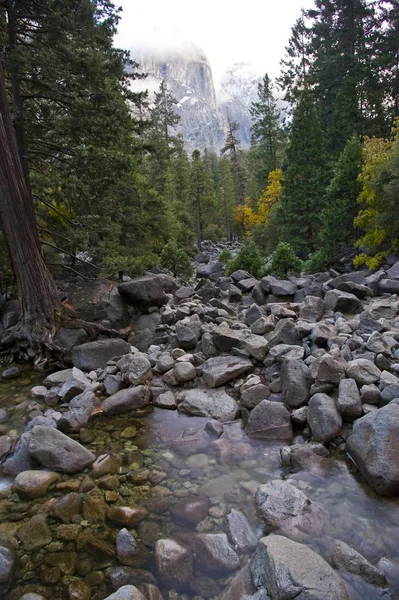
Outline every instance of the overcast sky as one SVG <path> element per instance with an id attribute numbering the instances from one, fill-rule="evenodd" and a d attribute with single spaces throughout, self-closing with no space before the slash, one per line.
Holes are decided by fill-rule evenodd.
<path id="1" fill-rule="evenodd" d="M 284 48 L 288 41 L 292 25 L 299 16 L 302 7 L 307 8 L 313 5 L 313 0 L 138 0 L 115 0 L 123 9 L 118 35 L 115 42 L 119 47 L 128 48 L 139 45 L 178 45 L 180 40 L 193 42 L 202 48 L 209 58 L 216 82 L 225 68 L 236 62 L 248 62 L 262 74 L 266 73 L 275 78 L 279 72 L 279 61 L 284 55 Z"/>

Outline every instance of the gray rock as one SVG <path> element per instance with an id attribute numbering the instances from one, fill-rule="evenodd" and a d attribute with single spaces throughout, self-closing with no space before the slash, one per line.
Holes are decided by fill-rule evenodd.
<path id="1" fill-rule="evenodd" d="M 320 443 L 314 444 L 307 443 L 305 444 L 296 444 L 283 448 L 280 453 L 281 455 L 282 466 L 290 468 L 290 472 L 307 471 L 318 473 L 322 473 L 327 463 L 327 460 L 330 456 L 326 447 Z"/>
<path id="2" fill-rule="evenodd" d="M 114 415 L 123 414 L 145 407 L 150 404 L 151 393 L 147 386 L 139 385 L 134 387 L 121 390 L 108 398 L 102 403 L 101 407 L 106 414 Z"/>
<path id="3" fill-rule="evenodd" d="M 319 393 L 313 396 L 309 402 L 307 419 L 312 432 L 313 440 L 325 443 L 334 439 L 339 433 L 342 427 L 342 418 L 337 409 L 334 400 L 325 394 Z"/>
<path id="4" fill-rule="evenodd" d="M 210 262 L 207 264 L 201 264 L 201 265 L 197 267 L 197 275 L 196 275 L 198 279 L 202 278 L 206 279 L 210 277 L 214 274 L 219 272 L 222 270 L 223 266 L 220 262 L 218 262 L 212 261 L 214 262 Z"/>
<path id="5" fill-rule="evenodd" d="M 57 422 L 57 426 L 59 430 L 68 433 L 78 433 L 82 427 L 86 426 L 89 420 L 91 414 L 95 408 L 99 406 L 100 401 L 96 395 L 91 390 L 87 390 L 72 399 L 69 405 L 69 410 L 60 417 Z"/>
<path id="6" fill-rule="evenodd" d="M 189 497 L 181 499 L 169 509 L 173 518 L 178 524 L 185 526 L 183 527 L 195 528 L 197 524 L 204 520 L 208 515 L 209 508 L 207 499 L 198 496 L 196 497 Z"/>
<path id="7" fill-rule="evenodd" d="M 384 388 L 382 392 L 381 393 L 380 398 L 381 406 L 385 406 L 391 402 L 393 400 L 399 398 L 399 385 L 397 384 L 391 384 Z"/>
<path id="8" fill-rule="evenodd" d="M 135 586 L 131 585 L 125 585 L 120 587 L 117 591 L 106 597 L 104 600 L 146 600 L 146 598 Z"/>
<path id="9" fill-rule="evenodd" d="M 370 413 L 355 421 L 352 432 L 347 441 L 347 450 L 364 477 L 375 491 L 384 496 L 399 496 L 399 404 L 390 403 L 386 406 Z"/>
<path id="10" fill-rule="evenodd" d="M 34 469 L 34 464 L 29 453 L 29 445 L 31 434 L 30 432 L 24 432 L 21 436 L 16 445 L 13 454 L 7 457 L 1 467 L 1 473 L 8 476 L 14 477 L 21 472 Z"/>
<path id="11" fill-rule="evenodd" d="M 378 320 L 382 318 L 390 320 L 395 318 L 397 316 L 399 308 L 399 302 L 384 298 L 376 300 L 375 299 L 370 307 L 370 313 L 373 318 Z"/>
<path id="12" fill-rule="evenodd" d="M 19 600 L 45 600 L 45 597 L 41 595 L 34 593 L 27 593 L 22 596 L 21 597 Z"/>
<path id="13" fill-rule="evenodd" d="M 256 547 L 257 543 L 257 538 L 252 529 L 247 519 L 243 513 L 234 509 L 231 509 L 230 513 L 226 516 L 228 535 L 233 547 L 240 552 L 245 552 Z"/>
<path id="14" fill-rule="evenodd" d="M 360 323 L 360 330 L 364 333 L 371 333 L 375 331 L 380 332 L 384 330 L 384 326 L 375 318 L 367 311 L 363 311 L 365 312 L 360 313 L 359 317 Z"/>
<path id="15" fill-rule="evenodd" d="M 237 282 L 236 284 L 238 288 L 239 289 L 243 292 L 246 293 L 250 292 L 257 284 L 258 280 L 252 277 L 244 279 L 243 279 Z"/>
<path id="16" fill-rule="evenodd" d="M 267 351 L 268 346 L 268 342 L 263 336 L 257 335 L 249 335 L 243 342 L 243 347 L 252 357 L 261 362 L 265 359 Z"/>
<path id="17" fill-rule="evenodd" d="M 267 400 L 262 400 L 251 412 L 247 423 L 246 432 L 249 437 L 273 440 L 291 440 L 293 435 L 290 414 L 283 404 L 278 403 Z"/>
<path id="18" fill-rule="evenodd" d="M 220 298 L 221 294 L 220 288 L 215 285 L 212 281 L 208 280 L 204 280 L 196 287 L 196 293 L 201 299 L 204 304 L 208 303 L 211 299 Z"/>
<path id="19" fill-rule="evenodd" d="M 372 384 L 376 382 L 380 379 L 381 373 L 380 369 L 372 362 L 366 359 L 356 359 L 348 363 L 346 370 L 348 377 L 353 379 L 360 385 L 368 385 Z"/>
<path id="20" fill-rule="evenodd" d="M 258 305 L 254 304 L 253 303 L 247 311 L 245 317 L 245 322 L 248 327 L 252 326 L 254 323 L 264 316 L 264 312 L 260 309 Z"/>
<path id="21" fill-rule="evenodd" d="M 247 565 L 238 571 L 229 582 L 223 593 L 220 597 L 220 600 L 242 600 L 246 598 L 252 597 L 256 600 L 270 600 L 270 597 L 259 596 L 261 597 L 252 596 L 256 591 L 252 581 L 249 565 L 248 563 Z M 213 593 L 210 595 L 203 596 L 206 598 L 210 598 L 219 595 Z"/>
<path id="22" fill-rule="evenodd" d="M 0 593 L 5 599 L 5 595 L 11 584 L 14 576 L 14 572 L 16 567 L 16 558 L 14 550 L 9 545 L 2 541 L 0 543 Z"/>
<path id="23" fill-rule="evenodd" d="M 329 339 L 333 337 L 335 333 L 334 328 L 329 326 L 324 323 L 317 323 L 313 328 L 311 333 L 309 337 L 317 346 L 326 346 L 329 340 Z"/>
<path id="24" fill-rule="evenodd" d="M 351 281 L 347 281 L 341 283 L 337 285 L 337 289 L 350 293 L 354 295 L 360 299 L 373 296 L 373 291 L 368 286 Z"/>
<path id="25" fill-rule="evenodd" d="M 178 405 L 178 410 L 191 415 L 209 417 L 216 419 L 220 419 L 228 417 L 234 418 L 238 410 L 238 406 L 235 400 L 223 390 L 194 389 L 182 392 L 180 396 L 181 401 Z"/>
<path id="26" fill-rule="evenodd" d="M 172 278 L 165 275 L 145 275 L 145 276 L 137 278 L 125 283 L 119 284 L 118 291 L 124 302 L 137 308 L 145 310 L 152 306 L 162 307 L 168 301 L 165 292 L 174 292 L 177 286 L 176 282 Z"/>
<path id="27" fill-rule="evenodd" d="M 271 361 L 276 362 L 280 362 L 282 363 L 287 360 L 292 359 L 300 361 L 304 358 L 305 348 L 302 346 L 283 344 L 278 344 L 270 349 L 265 364 L 271 363 Z"/>
<path id="28" fill-rule="evenodd" d="M 326 306 L 335 312 L 349 313 L 354 314 L 358 314 L 364 310 L 362 302 L 353 294 L 342 291 L 335 289 L 326 292 L 324 299 L 324 302 Z"/>
<path id="29" fill-rule="evenodd" d="M 325 354 L 320 358 L 316 359 L 310 366 L 310 371 L 313 378 L 319 383 L 325 383 L 338 385 L 340 381 L 345 375 L 345 369 L 343 364 L 335 359 L 329 354 Z"/>
<path id="30" fill-rule="evenodd" d="M 316 322 L 321 320 L 324 314 L 325 309 L 323 300 L 316 296 L 306 296 L 300 308 L 299 314 L 300 318 L 310 322 Z"/>
<path id="31" fill-rule="evenodd" d="M 269 398 L 271 392 L 269 387 L 263 384 L 256 384 L 246 389 L 242 392 L 240 401 L 240 405 L 245 407 L 251 409 L 258 405 L 262 400 Z"/>
<path id="32" fill-rule="evenodd" d="M 229 352 L 234 347 L 240 347 L 244 337 L 243 333 L 237 330 L 232 330 L 226 325 L 222 324 L 214 329 L 212 334 L 213 336 L 214 343 L 218 351 L 223 352 Z"/>
<path id="33" fill-rule="evenodd" d="M 285 318 L 279 320 L 276 326 L 272 332 L 267 335 L 269 349 L 280 344 L 297 345 L 301 345 L 301 339 L 295 325 L 295 321 L 290 318 Z"/>
<path id="34" fill-rule="evenodd" d="M 198 343 L 198 339 L 193 329 L 188 326 L 178 322 L 176 325 L 176 329 L 177 341 L 180 348 L 187 349 L 194 349 Z"/>
<path id="35" fill-rule="evenodd" d="M 373 585 L 380 587 L 387 587 L 387 582 L 384 573 L 370 563 L 358 552 L 345 543 L 340 541 L 333 549 L 331 555 L 333 565 L 338 569 L 342 569 L 352 574 L 360 576 L 365 581 Z"/>
<path id="36" fill-rule="evenodd" d="M 154 397 L 153 404 L 156 406 L 167 409 L 175 409 L 177 408 L 177 404 L 176 399 L 173 393 L 173 392 L 168 391 L 161 394 L 155 398 Z"/>
<path id="37" fill-rule="evenodd" d="M 305 545 L 293 541 L 287 538 L 273 534 L 260 540 L 254 556 L 251 562 L 251 570 L 254 583 L 256 587 L 264 586 L 273 600 L 331 600 L 350 600 L 343 580 L 322 557 Z"/>
<path id="38" fill-rule="evenodd" d="M 211 574 L 217 574 L 228 573 L 237 569 L 240 565 L 239 557 L 230 545 L 226 534 L 222 533 L 207 533 L 203 534 L 198 534 L 191 539 L 190 544 L 193 548 L 196 558 L 196 564 L 200 571 L 204 571 Z"/>
<path id="39" fill-rule="evenodd" d="M 126 383 L 133 385 L 139 385 L 147 383 L 152 377 L 151 364 L 148 358 L 144 353 L 136 352 L 137 353 L 124 355 L 117 363 L 117 367 L 123 375 Z"/>
<path id="40" fill-rule="evenodd" d="M 204 379 L 207 385 L 212 388 L 218 387 L 234 379 L 247 372 L 253 368 L 252 362 L 248 359 L 235 356 L 220 356 L 218 357 L 210 358 L 203 364 L 202 373 Z"/>
<path id="41" fill-rule="evenodd" d="M 386 274 L 388 278 L 393 279 L 399 280 L 399 261 L 397 261 L 391 268 L 387 270 Z"/>
<path id="42" fill-rule="evenodd" d="M 137 547 L 137 543 L 135 539 L 126 528 L 122 528 L 118 533 L 116 537 L 116 541 L 117 557 L 119 562 L 125 565 L 134 567 L 137 562 L 137 555 L 138 551 Z"/>
<path id="43" fill-rule="evenodd" d="M 72 369 L 65 369 L 51 374 L 46 377 L 43 383 L 48 389 L 54 386 L 63 385 L 70 377 L 72 373 Z"/>
<path id="44" fill-rule="evenodd" d="M 49 427 L 35 426 L 30 433 L 29 450 L 29 455 L 41 465 L 49 469 L 66 473 L 77 473 L 82 471 L 93 463 L 95 459 L 95 455 L 76 441 L 71 439 L 59 431 Z"/>
<path id="45" fill-rule="evenodd" d="M 175 364 L 174 371 L 174 375 L 176 379 L 179 384 L 191 381 L 196 378 L 196 374 L 197 375 L 195 366 L 189 362 L 179 362 Z"/>
<path id="46" fill-rule="evenodd" d="M 311 532 L 314 527 L 321 529 L 319 522 L 318 507 L 301 491 L 286 481 L 278 480 L 273 480 L 266 484 L 259 487 L 256 493 L 255 498 L 257 514 L 265 525 L 267 531 L 270 531 L 281 528 L 292 532 L 297 528 L 303 531 Z"/>
<path id="47" fill-rule="evenodd" d="M 355 379 L 342 379 L 339 385 L 339 392 L 338 396 L 337 407 L 344 421 L 348 421 L 350 422 L 362 415 L 362 404 L 359 391 Z"/>
<path id="48" fill-rule="evenodd" d="M 362 386 L 360 392 L 362 404 L 378 405 L 380 401 L 381 392 L 375 384 L 367 385 Z"/>
<path id="49" fill-rule="evenodd" d="M 287 280 L 279 280 L 275 280 L 270 282 L 270 290 L 273 295 L 278 296 L 293 296 L 297 290 L 297 286 L 291 282 Z"/>
<path id="50" fill-rule="evenodd" d="M 111 358 L 118 357 L 129 352 L 131 346 L 122 339 L 114 338 L 113 339 L 101 340 L 90 342 L 74 347 L 72 351 L 72 362 L 74 366 L 84 371 L 88 371 L 89 372 L 98 368 L 104 368 Z"/>
<path id="51" fill-rule="evenodd" d="M 310 396 L 310 388 L 313 380 L 309 369 L 301 360 L 296 360 L 288 359 L 283 362 L 281 369 L 280 376 L 282 387 L 282 397 L 286 405 L 291 408 L 297 408 L 305 404 L 308 400 Z"/>
<path id="52" fill-rule="evenodd" d="M 193 557 L 191 551 L 176 541 L 171 539 L 160 539 L 155 544 L 155 558 L 157 575 L 162 585 L 168 589 L 179 589 L 188 585 L 192 577 L 193 567 Z"/>
<path id="53" fill-rule="evenodd" d="M 383 279 L 379 282 L 378 286 L 378 290 L 380 294 L 385 294 L 383 293 L 392 294 L 398 294 L 399 292 L 399 281 L 395 279 Z"/>

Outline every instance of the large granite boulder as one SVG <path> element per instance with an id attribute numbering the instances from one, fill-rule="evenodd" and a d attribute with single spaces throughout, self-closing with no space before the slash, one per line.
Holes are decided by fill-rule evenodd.
<path id="1" fill-rule="evenodd" d="M 182 400 L 178 406 L 178 410 L 184 413 L 196 416 L 209 417 L 216 419 L 220 419 L 229 417 L 234 419 L 238 410 L 238 406 L 235 400 L 223 390 L 194 389 L 182 392 L 179 399 Z"/>
<path id="2" fill-rule="evenodd" d="M 221 386 L 247 372 L 253 368 L 252 362 L 248 359 L 235 356 L 217 356 L 219 357 L 210 358 L 203 364 L 202 373 L 205 382 L 209 387 L 214 388 Z"/>
<path id="3" fill-rule="evenodd" d="M 342 427 L 342 418 L 336 407 L 334 400 L 324 393 L 317 393 L 310 399 L 308 407 L 307 419 L 312 432 L 313 440 L 325 443 L 334 439 L 339 433 Z"/>
<path id="4" fill-rule="evenodd" d="M 125 341 L 118 338 L 112 338 L 110 339 L 93 341 L 74 347 L 72 351 L 72 364 L 83 371 L 90 371 L 105 367 L 110 358 L 119 357 L 130 352 L 130 345 Z"/>
<path id="5" fill-rule="evenodd" d="M 353 294 L 335 289 L 326 292 L 324 300 L 325 305 L 332 310 L 336 312 L 341 312 L 345 313 L 358 314 L 364 310 L 362 302 Z"/>
<path id="6" fill-rule="evenodd" d="M 80 444 L 52 427 L 37 426 L 33 427 L 30 435 L 29 448 L 29 455 L 42 466 L 55 471 L 59 471 L 65 473 L 77 473 L 82 471 L 93 463 L 95 459 L 95 455 Z"/>
<path id="7" fill-rule="evenodd" d="M 251 412 L 248 421 L 246 431 L 249 437 L 273 440 L 291 440 L 293 436 L 292 426 L 290 414 L 286 407 L 283 404 L 266 400 L 262 400 Z"/>
<path id="8" fill-rule="evenodd" d="M 262 586 L 266 589 L 272 600 L 324 600 L 350 600 L 344 583 L 342 579 L 323 558 L 307 546 L 278 535 L 270 535 L 260 540 L 251 563 L 251 570 L 254 584 L 257 588 Z"/>
<path id="9" fill-rule="evenodd" d="M 280 374 L 280 378 L 282 387 L 282 396 L 286 405 L 291 408 L 297 408 L 305 404 L 308 400 L 310 396 L 310 389 L 313 380 L 309 369 L 302 360 L 288 359 L 283 361 Z"/>
<path id="10" fill-rule="evenodd" d="M 347 441 L 347 448 L 350 455 L 371 487 L 380 494 L 386 496 L 399 496 L 399 404 L 391 403 L 386 406 L 370 413 L 355 421 L 352 432 Z"/>
<path id="11" fill-rule="evenodd" d="M 124 302 L 137 308 L 143 310 L 147 309 L 152 306 L 162 307 L 167 301 L 166 292 L 174 292 L 177 287 L 176 281 L 166 275 L 149 274 L 118 285 L 118 291 Z"/>

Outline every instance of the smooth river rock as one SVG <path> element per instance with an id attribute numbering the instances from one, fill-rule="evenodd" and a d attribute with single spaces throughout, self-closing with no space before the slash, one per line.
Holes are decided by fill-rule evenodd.
<path id="1" fill-rule="evenodd" d="M 207 385 L 212 388 L 218 387 L 236 378 L 252 369 L 253 365 L 249 359 L 232 356 L 219 356 L 206 360 L 203 366 L 202 375 Z"/>
<path id="2" fill-rule="evenodd" d="M 29 455 L 42 466 L 53 470 L 65 473 L 77 473 L 82 471 L 93 463 L 95 459 L 95 455 L 80 444 L 59 431 L 51 427 L 35 426 L 31 432 L 29 444 Z"/>

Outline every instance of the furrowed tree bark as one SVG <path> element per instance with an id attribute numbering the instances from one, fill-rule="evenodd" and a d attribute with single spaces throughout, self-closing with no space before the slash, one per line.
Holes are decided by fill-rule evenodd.
<path id="1" fill-rule="evenodd" d="M 0 59 L 0 215 L 16 279 L 21 315 L 19 327 L 21 339 L 27 339 L 32 346 L 50 342 L 58 318 L 63 311 L 63 306 L 60 302 L 56 286 L 45 264 L 42 254 L 32 195 L 26 181 L 20 157 L 7 96 L 3 68 Z"/>

